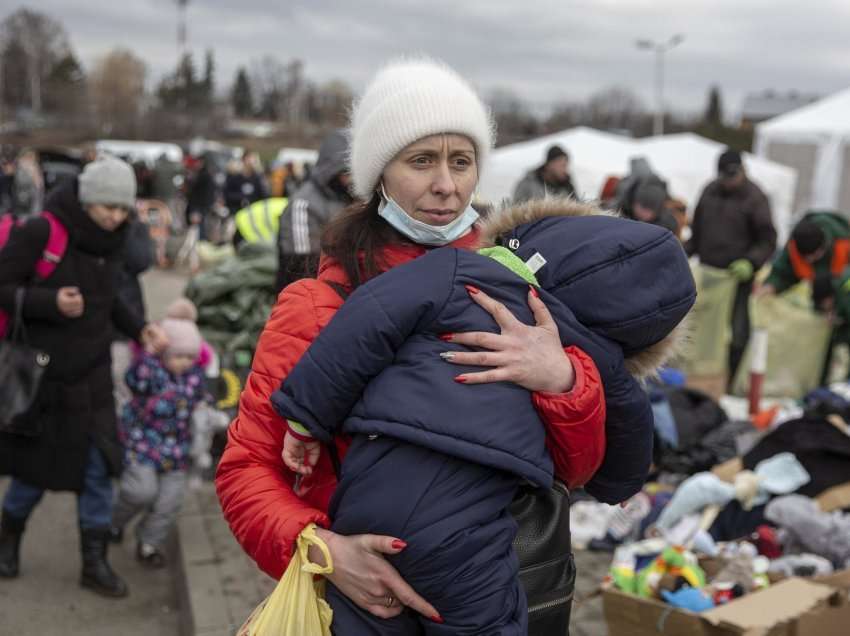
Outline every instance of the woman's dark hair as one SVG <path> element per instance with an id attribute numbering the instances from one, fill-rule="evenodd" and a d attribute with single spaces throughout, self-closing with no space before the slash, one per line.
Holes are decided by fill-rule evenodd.
<path id="1" fill-rule="evenodd" d="M 329 223 L 322 234 L 321 247 L 323 253 L 337 261 L 343 269 L 351 285 L 355 288 L 386 269 L 382 260 L 384 248 L 390 245 L 409 242 L 382 218 L 377 214 L 382 197 L 377 192 L 367 201 L 358 201 L 345 208 L 338 216 Z"/>

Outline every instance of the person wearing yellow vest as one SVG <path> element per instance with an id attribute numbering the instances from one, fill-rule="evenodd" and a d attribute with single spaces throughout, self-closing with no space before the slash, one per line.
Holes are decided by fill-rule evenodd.
<path id="1" fill-rule="evenodd" d="M 262 242 L 270 244 L 274 244 L 277 238 L 281 218 L 288 204 L 288 199 L 284 197 L 272 197 L 255 202 L 239 210 L 235 216 L 236 231 L 233 238 L 234 247 L 244 242 L 253 243 Z"/>
<path id="2" fill-rule="evenodd" d="M 756 296 L 779 293 L 804 280 L 812 284 L 812 299 L 816 310 L 831 315 L 836 325 L 833 337 L 833 344 L 840 342 L 850 342 L 850 280 L 850 222 L 838 213 L 823 211 L 808 212 L 793 229 L 790 240 L 774 261 L 767 279 L 755 292 Z M 824 381 L 829 367 L 831 348 L 824 369 Z"/>

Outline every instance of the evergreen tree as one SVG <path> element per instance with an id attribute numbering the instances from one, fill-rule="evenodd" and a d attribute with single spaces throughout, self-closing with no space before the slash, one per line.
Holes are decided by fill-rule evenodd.
<path id="1" fill-rule="evenodd" d="M 252 115 L 254 110 L 251 89 L 246 69 L 241 66 L 238 70 L 231 93 L 231 102 L 235 113 L 237 117 L 248 117 Z"/>
<path id="2" fill-rule="evenodd" d="M 712 86 L 709 95 L 708 102 L 704 118 L 706 124 L 717 126 L 721 126 L 723 121 L 722 112 L 722 104 L 719 86 Z"/>
<path id="3" fill-rule="evenodd" d="M 214 78 L 215 72 L 215 67 L 214 54 L 212 50 L 208 49 L 205 55 L 205 63 L 203 85 L 204 96 L 208 104 L 211 106 L 213 102 L 214 98 L 215 82 Z"/>

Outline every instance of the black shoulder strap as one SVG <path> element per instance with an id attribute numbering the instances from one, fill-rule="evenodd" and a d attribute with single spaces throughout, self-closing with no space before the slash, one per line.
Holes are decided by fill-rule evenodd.
<path id="1" fill-rule="evenodd" d="M 346 301 L 350 294 L 346 288 L 342 284 L 335 281 L 325 280 L 323 282 L 333 289 L 342 299 L 344 301 Z"/>

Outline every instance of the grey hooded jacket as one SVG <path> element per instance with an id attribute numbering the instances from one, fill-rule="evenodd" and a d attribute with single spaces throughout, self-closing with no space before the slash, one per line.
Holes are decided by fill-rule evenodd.
<path id="1" fill-rule="evenodd" d="M 317 264 L 320 251 L 320 237 L 325 226 L 341 209 L 352 201 L 351 197 L 339 189 L 332 186 L 335 177 L 347 169 L 347 157 L 348 143 L 343 131 L 337 130 L 326 137 L 321 145 L 317 162 L 306 182 L 295 192 L 281 218 L 278 237 L 279 270 L 277 280 L 278 291 L 291 282 L 312 274 L 309 270 Z"/>

